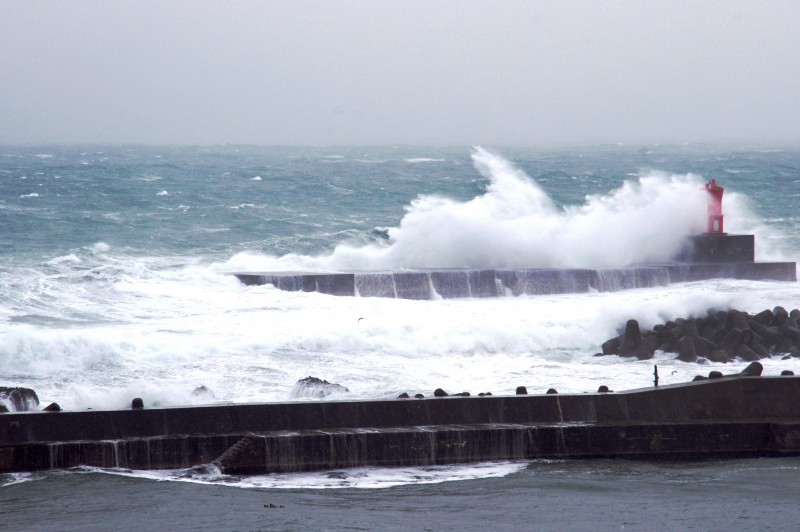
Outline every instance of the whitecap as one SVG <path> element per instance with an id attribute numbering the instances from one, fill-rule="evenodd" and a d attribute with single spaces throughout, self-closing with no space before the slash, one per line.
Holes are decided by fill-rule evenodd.
<path id="1" fill-rule="evenodd" d="M 80 468 L 87 472 L 96 472 L 162 481 L 173 481 L 206 484 L 219 484 L 248 489 L 383 489 L 406 485 L 417 485 L 491 478 L 501 478 L 525 470 L 529 462 L 518 461 L 516 462 L 489 462 L 421 467 L 404 467 L 390 468 L 368 467 L 315 472 L 291 473 L 274 473 L 269 475 L 247 476 L 232 476 L 222 474 L 212 463 L 188 469 L 160 470 L 130 470 L 111 468 Z"/>
<path id="2" fill-rule="evenodd" d="M 0 487 L 4 487 L 9 486 L 16 484 L 38 480 L 37 477 L 30 473 L 11 473 L 4 475 L 0 475 Z"/>

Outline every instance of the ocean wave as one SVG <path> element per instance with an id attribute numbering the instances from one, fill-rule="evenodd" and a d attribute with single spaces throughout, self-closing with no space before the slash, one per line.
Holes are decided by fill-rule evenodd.
<path id="1" fill-rule="evenodd" d="M 173 481 L 226 486 L 250 489 L 306 489 L 317 490 L 340 489 L 383 489 L 407 485 L 421 485 L 470 480 L 481 478 L 502 478 L 525 470 L 529 462 L 483 462 L 474 464 L 419 467 L 404 467 L 390 468 L 366 467 L 317 472 L 291 473 L 274 473 L 269 475 L 240 477 L 221 474 L 213 465 L 188 469 L 160 470 L 136 470 L 110 469 L 83 467 L 79 472 L 88 473 L 101 473 L 161 481 Z"/>

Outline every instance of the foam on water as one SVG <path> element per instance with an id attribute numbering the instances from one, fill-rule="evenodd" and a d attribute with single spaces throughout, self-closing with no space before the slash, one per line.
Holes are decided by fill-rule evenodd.
<path id="1" fill-rule="evenodd" d="M 36 474 L 28 473 L 12 473 L 0 475 L 0 488 L 22 483 L 35 481 L 41 479 L 40 475 Z"/>
<path id="2" fill-rule="evenodd" d="M 644 328 L 677 317 L 703 314 L 710 308 L 737 308 L 754 313 L 780 304 L 792 309 L 800 299 L 798 284 L 721 280 L 617 292 L 427 301 L 328 296 L 316 293 L 284 292 L 270 286 L 246 287 L 225 272 L 224 263 L 172 267 L 172 260 L 128 262 L 112 255 L 105 264 L 115 264 L 115 274 L 89 282 L 67 283 L 45 288 L 47 292 L 60 290 L 59 295 L 38 296 L 43 323 L 31 315 L 5 323 L 0 342 L 0 363 L 14 383 L 35 388 L 43 404 L 53 401 L 68 409 L 129 407 L 132 397 L 142 397 L 147 407 L 218 402 L 253 402 L 299 400 L 290 393 L 298 379 L 311 375 L 345 386 L 351 391 L 328 399 L 393 398 L 402 392 L 431 394 L 439 386 L 450 392 L 510 394 L 521 384 L 538 394 L 553 386 L 563 393 L 593 391 L 602 383 L 618 390 L 649 386 L 653 362 L 671 368 L 661 383 L 683 382 L 710 369 L 676 361 L 673 354 L 658 354 L 652 362 L 594 356 L 603 341 L 617 334 L 628 318 L 636 317 Z M 766 373 L 798 368 L 795 361 L 766 360 Z M 76 266 L 73 259 L 55 263 L 60 272 Z M 193 393 L 200 385 L 211 389 L 215 399 Z M 714 366 L 725 372 L 738 371 L 744 363 Z"/>
<path id="3" fill-rule="evenodd" d="M 289 473 L 239 477 L 220 474 L 214 467 L 172 470 L 149 471 L 91 468 L 80 468 L 83 473 L 102 473 L 163 481 L 172 481 L 219 485 L 251 489 L 377 489 L 408 485 L 433 484 L 482 478 L 500 478 L 522 471 L 527 467 L 528 462 L 486 462 L 477 464 L 437 466 L 385 468 L 369 467 L 319 472 Z"/>
<path id="4" fill-rule="evenodd" d="M 301 247 L 302 236 L 273 237 L 288 249 L 317 249 L 278 256 L 258 252 L 257 244 L 227 245 L 222 252 L 191 248 L 191 254 L 171 249 L 160 253 L 125 247 L 102 237 L 37 260 L 16 261 L 12 253 L 0 266 L 0 363 L 4 384 L 33 387 L 44 404 L 54 401 L 66 409 L 128 408 L 133 397 L 143 397 L 146 407 L 219 402 L 301 401 L 290 394 L 298 379 L 311 375 L 346 386 L 350 393 L 329 398 L 393 398 L 402 392 L 431 394 L 433 390 L 511 393 L 521 384 L 538 393 L 555 386 L 561 393 L 593 391 L 602 383 L 619 390 L 650 386 L 654 362 L 665 367 L 661 383 L 683 382 L 711 368 L 675 361 L 673 355 L 660 353 L 651 361 L 591 356 L 632 317 L 646 327 L 674 318 L 702 314 L 710 308 L 736 308 L 753 313 L 779 305 L 794 309 L 800 300 L 798 284 L 720 280 L 617 292 L 424 301 L 332 296 L 241 285 L 231 271 L 400 269 L 426 266 L 523 267 L 621 264 L 661 259 L 685 235 L 705 226 L 706 205 L 700 176 L 644 172 L 607 193 L 590 195 L 580 204 L 561 206 L 519 169 L 500 156 L 477 147 L 473 155 L 473 166 L 489 180 L 484 191 L 462 199 L 424 193 L 408 204 L 399 223 L 370 232 L 369 215 L 351 209 L 336 216 L 286 209 L 286 216 L 304 220 L 301 231 L 312 230 L 333 252 L 317 254 L 323 246 Z M 266 165 L 242 170 L 247 192 L 224 201 L 208 200 L 225 212 L 225 219 L 193 218 L 198 231 L 228 231 L 227 219 L 258 211 L 264 203 L 251 190 L 267 188 L 273 178 Z M 769 234 L 782 235 L 753 214 L 746 198 L 727 188 L 725 198 L 726 227 L 730 232 L 756 232 L 757 255 L 769 254 Z M 163 211 L 160 202 L 180 195 L 173 208 L 193 216 L 207 208 L 169 175 L 142 195 L 149 203 L 159 190 L 171 191 L 158 202 L 119 216 L 130 223 Z M 764 360 L 768 375 L 790 368 L 800 373 L 795 360 Z M 441 164 L 407 164 L 403 156 L 403 167 L 426 173 Z M 712 366 L 728 374 L 740 370 L 744 363 Z M 354 245 L 350 239 L 369 232 L 371 245 Z M 263 216 L 281 217 L 285 211 L 264 207 Z M 202 385 L 213 391 L 213 397 L 193 392 Z M 266 177 L 260 184 L 250 183 L 255 174 Z M 340 196 L 326 184 L 319 189 Z M 125 201 L 117 197 L 114 214 Z M 140 184 L 141 170 L 130 179 Z M 333 175 L 322 184 L 339 183 Z M 151 235 L 156 245 L 164 233 Z M 340 154 L 333 161 L 348 162 Z"/>

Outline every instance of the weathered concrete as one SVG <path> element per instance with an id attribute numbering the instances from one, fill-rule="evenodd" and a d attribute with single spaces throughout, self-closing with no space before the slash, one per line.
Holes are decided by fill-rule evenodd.
<path id="1" fill-rule="evenodd" d="M 685 248 L 679 256 L 677 260 L 692 262 L 754 262 L 755 246 L 754 235 L 738 235 L 723 233 L 705 233 L 690 237 Z"/>
<path id="2" fill-rule="evenodd" d="M 137 410 L 0 414 L 0 472 L 26 471 L 82 465 L 155 469 L 213 465 L 228 473 L 243 474 L 374 465 L 421 465 L 495 460 L 558 457 L 607 457 L 678 458 L 786 455 L 800 454 L 800 376 L 758 377 L 736 376 L 669 386 L 615 393 L 525 395 L 236 405 Z"/>
<path id="3" fill-rule="evenodd" d="M 703 316 L 680 318 L 656 325 L 650 330 L 641 331 L 635 319 L 629 320 L 624 330 L 619 335 L 608 340 L 602 344 L 602 355 L 616 354 L 625 357 L 652 358 L 657 349 L 669 353 L 678 353 L 677 358 L 686 362 L 730 362 L 736 359 L 752 361 L 773 356 L 800 356 L 800 326 L 796 320 L 800 315 L 800 309 L 794 309 L 790 312 L 779 306 L 771 310 L 767 309 L 755 315 L 734 309 L 728 310 L 711 309 Z"/>
<path id="4" fill-rule="evenodd" d="M 406 299 L 467 298 L 587 292 L 593 289 L 600 292 L 671 285 L 671 283 L 723 278 L 796 282 L 796 262 L 754 263 L 754 235 L 706 234 L 690 236 L 674 260 L 670 263 L 606 269 L 546 269 L 540 268 L 508 270 L 477 270 L 455 269 L 390 272 L 356 272 L 352 273 L 310 272 L 235 273 L 236 277 L 245 285 L 260 285 L 271 284 L 282 290 L 316 292 L 333 295 L 402 298 Z"/>
<path id="5" fill-rule="evenodd" d="M 662 265 L 600 270 L 578 269 L 476 270 L 443 270 L 403 272 L 317 273 L 235 273 L 236 277 L 245 285 L 262 285 L 271 284 L 282 290 L 314 292 L 343 296 L 382 297 L 412 299 L 467 298 L 569 293 L 584 293 L 594 290 L 602 292 L 670 285 L 672 283 L 721 278 L 796 282 L 796 264 L 791 262 L 755 263 L 711 262 L 707 263 L 678 263 Z"/>

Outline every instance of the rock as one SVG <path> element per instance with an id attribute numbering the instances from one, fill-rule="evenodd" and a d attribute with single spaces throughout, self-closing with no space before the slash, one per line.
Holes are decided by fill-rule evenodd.
<path id="1" fill-rule="evenodd" d="M 192 391 L 192 396 L 205 399 L 215 399 L 215 396 L 213 392 L 205 386 L 201 385 Z"/>
<path id="2" fill-rule="evenodd" d="M 0 402 L 5 404 L 9 411 L 14 412 L 34 411 L 38 410 L 39 400 L 35 391 L 29 388 L 19 387 L 0 387 Z"/>
<path id="3" fill-rule="evenodd" d="M 753 318 L 748 321 L 750 329 L 764 339 L 767 343 L 767 345 L 772 345 L 777 344 L 780 340 L 780 334 L 778 328 L 774 328 L 764 325 L 755 319 Z"/>
<path id="4" fill-rule="evenodd" d="M 790 326 L 789 323 L 790 319 L 787 319 L 784 324 L 779 327 L 779 332 L 786 338 L 791 339 L 792 343 L 796 343 L 800 342 L 800 329 Z"/>
<path id="5" fill-rule="evenodd" d="M 683 335 L 685 337 L 698 338 L 699 334 L 696 322 L 695 320 L 687 320 L 682 327 Z"/>
<path id="6" fill-rule="evenodd" d="M 653 327 L 653 331 L 657 336 L 660 343 L 668 343 L 676 339 L 673 336 L 672 331 L 664 324 L 658 324 Z"/>
<path id="7" fill-rule="evenodd" d="M 710 372 L 708 376 L 709 379 L 716 379 L 721 378 L 724 376 L 723 375 L 720 371 L 714 370 Z"/>
<path id="8" fill-rule="evenodd" d="M 405 392 L 402 392 L 398 397 L 398 399 L 405 399 L 410 398 L 409 394 Z"/>
<path id="9" fill-rule="evenodd" d="M 546 394 L 558 394 L 557 390 L 556 390 L 553 388 L 549 388 L 546 392 Z"/>
<path id="10" fill-rule="evenodd" d="M 745 361 L 754 361 L 760 358 L 755 352 L 746 345 L 740 344 L 737 349 L 736 356 Z"/>
<path id="11" fill-rule="evenodd" d="M 636 350 L 635 353 L 636 358 L 640 360 L 648 360 L 653 358 L 656 349 L 658 344 L 658 340 L 655 335 L 651 334 L 644 337 L 642 342 Z"/>
<path id="12" fill-rule="evenodd" d="M 524 386 L 518 386 L 516 389 L 516 395 L 525 395 L 529 392 L 527 392 L 527 388 Z"/>
<path id="13" fill-rule="evenodd" d="M 131 403 L 131 409 L 136 410 L 140 410 L 144 408 L 143 400 L 140 398 L 134 398 Z"/>
<path id="14" fill-rule="evenodd" d="M 759 362 L 755 361 L 748 365 L 745 369 L 740 372 L 740 375 L 749 376 L 760 376 L 763 371 L 763 365 Z"/>
<path id="15" fill-rule="evenodd" d="M 774 347 L 774 351 L 781 353 L 790 353 L 792 345 L 791 339 L 787 338 L 788 337 L 783 337 L 779 343 Z"/>
<path id="16" fill-rule="evenodd" d="M 420 399 L 426 397 L 423 394 L 419 393 L 418 393 L 413 397 Z"/>
<path id="17" fill-rule="evenodd" d="M 603 354 L 608 355 L 615 354 L 619 354 L 620 344 L 621 346 L 621 341 L 619 337 L 615 337 L 608 340 L 602 344 L 601 348 Z"/>
<path id="18" fill-rule="evenodd" d="M 325 398 L 331 395 L 341 394 L 349 392 L 348 388 L 336 383 L 332 383 L 309 375 L 308 377 L 301 379 L 296 383 L 291 392 L 291 397 Z"/>
<path id="19" fill-rule="evenodd" d="M 735 310 L 731 310 L 728 314 L 728 321 L 729 329 L 737 328 L 743 331 L 749 329 L 749 323 L 747 319 L 747 314 L 740 311 Z"/>
<path id="20" fill-rule="evenodd" d="M 714 329 L 711 325 L 705 325 L 701 330 L 700 336 L 713 343 L 716 338 L 716 333 Z"/>
<path id="21" fill-rule="evenodd" d="M 742 335 L 742 331 L 737 328 L 733 328 L 725 334 L 721 341 L 717 343 L 716 348 L 719 350 L 724 350 L 730 353 L 735 353 L 737 348 L 740 343 Z"/>
<path id="22" fill-rule="evenodd" d="M 59 404 L 54 402 L 42 409 L 42 411 L 51 412 L 59 412 L 62 410 Z"/>
<path id="23" fill-rule="evenodd" d="M 693 381 L 707 380 L 708 379 L 704 376 L 700 375 L 696 375 L 692 380 Z"/>
<path id="24" fill-rule="evenodd" d="M 633 319 L 627 321 L 621 342 L 619 353 L 623 357 L 635 356 L 636 351 L 642 342 L 642 337 L 638 321 Z"/>
<path id="25" fill-rule="evenodd" d="M 712 362 L 721 362 L 726 363 L 732 360 L 732 358 L 728 352 L 724 350 L 720 349 L 716 349 L 708 354 L 707 358 Z"/>
<path id="26" fill-rule="evenodd" d="M 739 310 L 709 310 L 705 318 L 680 318 L 653 326 L 653 331 L 642 331 L 635 319 L 627 320 L 624 331 L 619 336 L 608 340 L 602 344 L 603 355 L 614 354 L 625 357 L 636 357 L 642 360 L 651 359 L 657 349 L 668 353 L 676 353 L 678 360 L 699 362 L 702 357 L 714 362 L 729 362 L 737 357 L 746 361 L 753 361 L 780 354 L 794 354 L 800 357 L 800 310 L 795 309 L 790 314 L 780 305 L 772 310 L 765 310 L 754 316 Z"/>
<path id="27" fill-rule="evenodd" d="M 610 391 L 607 385 L 600 385 L 597 391 L 599 393 L 609 393 Z"/>
<path id="28" fill-rule="evenodd" d="M 755 337 L 755 333 L 751 329 L 747 328 L 748 329 L 742 329 L 740 340 L 740 344 L 747 346 L 751 346 L 753 344 Z"/>
<path id="29" fill-rule="evenodd" d="M 763 326 L 768 326 L 773 322 L 774 316 L 771 310 L 767 309 L 752 317 L 757 323 Z"/>
<path id="30" fill-rule="evenodd" d="M 784 308 L 780 306 L 776 306 L 772 312 L 773 316 L 772 325 L 778 326 L 782 325 L 789 316 L 789 314 Z"/>
<path id="31" fill-rule="evenodd" d="M 695 347 L 695 338 L 688 336 L 684 336 L 680 342 L 680 346 L 677 358 L 682 361 L 687 362 L 694 362 L 697 358 Z"/>
<path id="32" fill-rule="evenodd" d="M 715 344 L 702 336 L 697 336 L 699 337 L 694 338 L 694 345 L 696 353 L 698 357 L 707 357 L 710 352 L 714 350 Z"/>
<path id="33" fill-rule="evenodd" d="M 766 347 L 760 344 L 755 344 L 752 348 L 754 353 L 758 355 L 758 358 L 767 358 L 770 356 L 769 352 Z"/>
<path id="34" fill-rule="evenodd" d="M 439 388 L 437 388 L 434 392 L 434 396 L 437 397 L 447 397 L 448 395 L 443 389 Z"/>
<path id="35" fill-rule="evenodd" d="M 793 376 L 794 374 L 794 372 L 790 370 L 784 370 L 781 372 L 781 376 Z"/>

